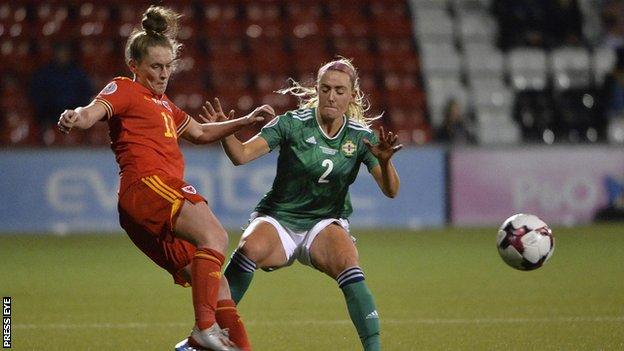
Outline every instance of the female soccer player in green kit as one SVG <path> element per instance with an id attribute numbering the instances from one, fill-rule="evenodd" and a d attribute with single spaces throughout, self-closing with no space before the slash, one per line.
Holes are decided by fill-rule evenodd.
<path id="1" fill-rule="evenodd" d="M 361 163 L 365 164 L 383 193 L 390 198 L 396 197 L 399 187 L 399 177 L 390 159 L 403 145 L 396 145 L 397 137 L 392 132 L 386 133 L 382 127 L 378 138 L 369 127 L 374 118 L 365 118 L 366 108 L 356 69 L 349 60 L 342 58 L 323 65 L 318 72 L 316 86 L 307 88 L 294 81 L 291 87 L 282 91 L 297 96 L 300 101 L 299 109 L 288 112 L 275 118 L 262 129 L 260 133 L 244 143 L 232 136 L 222 139 L 222 146 L 234 165 L 242 165 L 268 153 L 279 146 L 277 173 L 272 188 L 260 201 L 225 271 L 234 301 L 239 302 L 250 285 L 255 269 L 271 270 L 291 265 L 295 259 L 319 270 L 336 280 L 345 297 L 349 313 L 366 351 L 380 350 L 379 318 L 372 295 L 365 282 L 363 272 L 359 265 L 358 252 L 349 231 L 348 217 L 353 212 L 347 187 L 355 181 Z M 212 118 L 227 119 L 218 104 L 205 112 Z"/>

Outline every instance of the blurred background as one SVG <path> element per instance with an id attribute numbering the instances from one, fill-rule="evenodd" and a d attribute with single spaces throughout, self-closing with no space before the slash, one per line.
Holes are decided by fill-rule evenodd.
<path id="1" fill-rule="evenodd" d="M 397 155 L 396 163 L 403 181 L 401 195 L 391 203 L 380 197 L 369 177 L 360 177 L 353 188 L 355 208 L 354 225 L 416 228 L 452 225 L 493 225 L 516 212 L 533 212 L 551 224 L 587 223 L 599 219 L 619 219 L 624 201 L 624 49 L 624 2 L 605 0 L 298 0 L 234 1 L 188 0 L 156 2 L 184 13 L 179 39 L 184 46 L 178 68 L 166 94 L 190 115 L 197 115 L 204 100 L 216 97 L 240 116 L 262 103 L 270 104 L 280 113 L 296 107 L 296 100 L 274 92 L 286 86 L 289 77 L 311 85 L 319 65 L 339 55 L 352 59 L 360 73 L 361 86 L 371 104 L 371 114 L 385 113 L 378 123 L 396 132 L 407 148 Z M 7 201 L 0 206 L 4 232 L 34 232 L 117 231 L 116 206 L 117 167 L 108 146 L 110 142 L 105 122 L 85 131 L 63 136 L 54 127 L 61 111 L 88 103 L 114 76 L 131 75 L 122 58 L 126 39 L 150 3 L 143 1 L 47 1 L 17 0 L 0 4 L 0 145 L 0 164 L 3 181 L 0 192 Z M 236 169 L 225 160 L 219 147 L 201 148 L 185 145 L 189 180 L 195 182 L 227 226 L 238 228 L 272 181 L 274 158 Z M 244 140 L 259 131 L 251 128 L 238 134 Z"/>

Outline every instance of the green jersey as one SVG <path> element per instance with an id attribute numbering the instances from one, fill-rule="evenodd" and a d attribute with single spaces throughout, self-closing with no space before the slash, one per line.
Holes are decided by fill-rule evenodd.
<path id="1" fill-rule="evenodd" d="M 271 150 L 280 147 L 276 176 L 271 189 L 261 200 L 254 210 L 272 216 L 288 227 L 295 231 L 310 230 L 320 219 L 333 218 L 348 218 L 352 211 L 348 188 L 356 179 L 361 163 L 365 163 L 369 171 L 378 164 L 378 160 L 372 154 L 362 140 L 367 139 L 374 144 L 378 143 L 378 138 L 368 127 L 349 120 L 345 117 L 342 129 L 333 137 L 329 137 L 321 128 L 315 116 L 315 108 L 293 110 L 277 117 L 261 129 L 260 136 L 266 140 Z"/>

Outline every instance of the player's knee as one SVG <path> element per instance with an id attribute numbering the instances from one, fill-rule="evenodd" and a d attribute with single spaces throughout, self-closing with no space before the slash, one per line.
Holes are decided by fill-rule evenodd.
<path id="1" fill-rule="evenodd" d="M 331 259 L 332 264 L 331 265 L 330 270 L 332 277 L 337 277 L 338 275 L 352 267 L 359 267 L 359 262 L 357 256 L 349 255 L 340 255 L 332 260 Z"/>
<path id="2" fill-rule="evenodd" d="M 207 231 L 203 231 L 196 236 L 196 246 L 201 248 L 204 247 L 213 249 L 223 253 L 226 249 L 228 245 L 228 237 L 227 233 L 224 229 L 220 228 L 216 228 L 213 230 Z"/>
<path id="3" fill-rule="evenodd" d="M 244 242 L 239 248 L 238 251 L 256 264 L 257 268 L 268 269 L 274 269 L 283 266 L 286 261 L 285 255 L 281 251 L 281 247 L 277 246 L 273 246 L 261 240 L 252 240 Z"/>
<path id="4" fill-rule="evenodd" d="M 256 263 L 263 260 L 266 256 L 266 248 L 264 248 L 262 244 L 252 240 L 250 241 L 246 241 L 242 243 L 236 251 L 241 254 L 250 260 Z"/>

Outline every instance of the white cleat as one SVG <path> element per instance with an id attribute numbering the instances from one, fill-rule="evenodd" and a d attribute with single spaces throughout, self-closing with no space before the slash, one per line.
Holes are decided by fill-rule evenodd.
<path id="1" fill-rule="evenodd" d="M 229 340 L 227 332 L 223 330 L 216 323 L 209 328 L 200 331 L 196 326 L 193 329 L 190 336 L 186 339 L 181 341 L 175 345 L 174 351 L 203 351 L 207 350 L 214 351 L 240 351 L 233 342 Z"/>
<path id="2" fill-rule="evenodd" d="M 174 351 L 197 351 L 206 350 L 204 349 L 198 349 L 194 347 L 193 347 L 189 344 L 189 340 L 190 339 L 186 338 L 174 346 Z"/>

